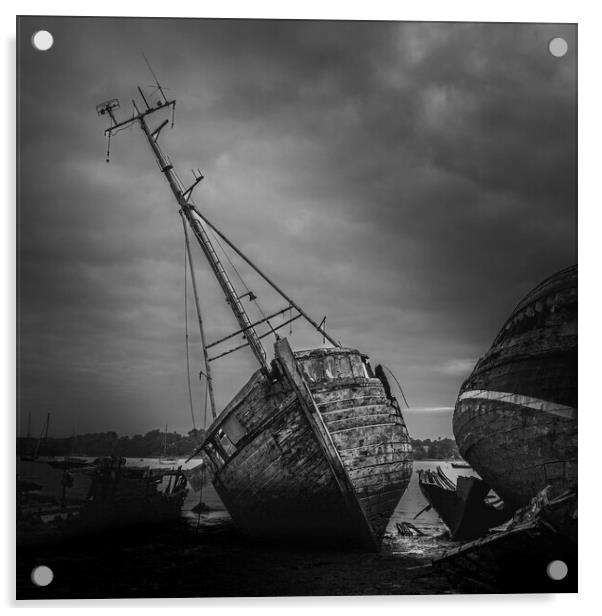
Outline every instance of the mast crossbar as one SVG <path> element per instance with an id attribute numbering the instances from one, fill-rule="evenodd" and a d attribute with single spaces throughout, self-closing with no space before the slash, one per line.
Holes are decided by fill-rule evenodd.
<path id="1" fill-rule="evenodd" d="M 253 323 L 252 323 L 250 327 L 254 327 L 267 321 L 272 318 L 276 317 L 286 312 L 292 308 L 288 306 L 281 310 Z M 207 349 L 217 345 L 227 340 L 232 338 L 241 333 L 244 333 L 248 328 L 241 329 L 220 339 L 208 344 Z"/>
<path id="2" fill-rule="evenodd" d="M 298 314 L 293 317 L 275 327 L 270 331 L 263 334 L 259 336 L 259 339 L 262 339 L 272 334 L 278 330 L 282 328 L 303 316 L 300 314 Z M 210 362 L 241 349 L 246 347 L 249 343 L 247 342 L 236 347 L 224 352 L 219 355 L 209 358 L 208 361 Z"/>

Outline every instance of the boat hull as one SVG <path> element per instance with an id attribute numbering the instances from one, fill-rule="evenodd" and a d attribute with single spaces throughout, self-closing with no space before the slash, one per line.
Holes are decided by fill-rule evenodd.
<path id="1" fill-rule="evenodd" d="M 202 449 L 202 454 L 213 476 L 213 484 L 238 528 L 249 536 L 295 539 L 368 547 L 377 550 L 389 519 L 408 484 L 412 470 L 411 444 L 404 421 L 397 407 L 386 395 L 382 382 L 359 370 L 359 354 L 343 350 L 336 353 L 322 349 L 302 358 L 298 363 L 302 368 L 303 377 L 301 386 L 307 386 L 307 396 L 298 393 L 285 378 L 274 383 L 258 372 L 215 423 Z M 328 367 L 321 371 L 315 368 L 320 364 L 336 363 L 352 355 L 357 359 L 353 368 L 329 378 Z M 306 405 L 313 405 L 315 417 L 308 415 Z"/>
<path id="2" fill-rule="evenodd" d="M 458 477 L 456 485 L 452 483 L 439 466 L 437 472 L 429 470 L 419 470 L 419 487 L 427 502 L 432 506 L 449 530 L 451 540 L 456 541 L 465 541 L 474 539 L 483 535 L 487 530 L 508 520 L 512 514 L 505 508 L 497 508 L 485 501 L 490 490 L 489 486 L 477 477 Z"/>
<path id="3" fill-rule="evenodd" d="M 524 298 L 515 309 L 485 356 L 480 359 L 471 375 L 462 386 L 454 411 L 453 430 L 461 455 L 506 502 L 516 507 L 522 506 L 547 485 L 551 485 L 553 496 L 577 484 L 577 270 L 576 266 L 548 278 Z"/>

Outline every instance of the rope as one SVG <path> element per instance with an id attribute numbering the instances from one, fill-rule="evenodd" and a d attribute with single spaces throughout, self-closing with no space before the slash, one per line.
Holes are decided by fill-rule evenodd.
<path id="1" fill-rule="evenodd" d="M 187 223 L 186 217 L 182 209 L 180 212 L 186 243 L 186 249 L 188 260 L 197 316 L 204 360 L 206 383 L 209 393 L 209 397 L 211 405 L 211 409 L 213 418 L 217 417 L 213 389 L 213 384 L 207 350 L 207 345 L 204 330 L 199 300 L 192 256 L 188 234 Z M 199 373 L 202 375 L 203 371 Z"/>
<path id="2" fill-rule="evenodd" d="M 396 383 L 399 389 L 402 396 L 404 402 L 407 408 L 410 408 L 402 388 L 398 380 L 395 375 L 387 366 L 383 365 L 383 366 L 389 373 L 392 376 Z"/>
<path id="3" fill-rule="evenodd" d="M 184 284 L 185 282 L 184 295 L 185 329 L 186 357 L 187 369 L 187 380 L 190 410 L 193 428 L 196 435 L 196 425 L 194 413 L 190 367 L 189 335 L 188 322 L 188 279 L 187 250 L 185 245 L 184 258 Z"/>
<path id="4" fill-rule="evenodd" d="M 207 421 L 208 399 L 208 395 L 209 387 L 207 377 L 206 380 L 205 389 L 204 410 L 204 429 L 208 428 L 207 427 Z"/>
<path id="5" fill-rule="evenodd" d="M 134 124 L 133 120 L 131 123 L 124 126 L 118 129 L 114 130 L 110 130 L 107 135 L 107 141 L 106 162 L 109 163 L 110 161 L 110 156 L 111 140 L 112 136 L 116 135 L 125 130 L 130 129 Z M 112 126 L 112 121 L 111 124 Z"/>

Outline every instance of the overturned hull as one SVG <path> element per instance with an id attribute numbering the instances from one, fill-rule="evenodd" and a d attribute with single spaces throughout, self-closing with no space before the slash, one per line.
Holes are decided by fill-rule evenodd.
<path id="1" fill-rule="evenodd" d="M 364 358 L 356 351 L 345 349 L 321 349 L 293 354 L 285 339 L 276 343 L 276 374 L 269 377 L 258 371 L 211 426 L 202 448 L 202 455 L 213 477 L 213 484 L 238 528 L 251 536 L 296 538 L 304 540 L 332 541 L 377 550 L 389 519 L 408 485 L 412 470 L 411 444 L 405 424 L 395 400 L 387 397 L 382 381 L 372 377 Z"/>
<path id="2" fill-rule="evenodd" d="M 509 504 L 520 508 L 544 487 L 550 485 L 552 495 L 561 493 L 577 484 L 577 266 L 558 273 L 545 280 L 525 297 L 514 310 L 485 356 L 480 359 L 471 375 L 462 386 L 454 411 L 453 430 L 461 454 L 490 486 Z"/>

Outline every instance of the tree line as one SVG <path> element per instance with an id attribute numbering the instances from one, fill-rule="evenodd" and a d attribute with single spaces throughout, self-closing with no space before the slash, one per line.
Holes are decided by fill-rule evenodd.
<path id="1" fill-rule="evenodd" d="M 185 435 L 155 429 L 143 435 L 139 434 L 131 436 L 120 436 L 114 431 L 99 433 L 89 433 L 66 438 L 49 438 L 41 441 L 38 452 L 38 456 L 82 456 L 99 457 L 111 455 L 127 457 L 136 457 L 140 458 L 165 456 L 170 457 L 185 457 L 191 454 L 204 437 L 204 430 L 191 430 Z M 39 439 L 19 437 L 17 441 L 17 455 L 32 455 Z"/>
<path id="2" fill-rule="evenodd" d="M 450 438 L 442 438 L 440 437 L 435 440 L 427 439 L 422 440 L 418 439 L 412 439 L 413 454 L 414 460 L 427 459 L 461 459 L 455 440 Z"/>

